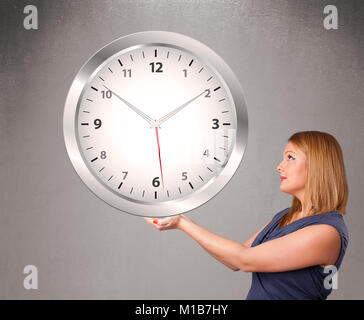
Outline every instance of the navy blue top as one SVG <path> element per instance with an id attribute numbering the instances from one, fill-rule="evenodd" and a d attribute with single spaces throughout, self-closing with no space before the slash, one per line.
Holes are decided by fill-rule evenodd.
<path id="1" fill-rule="evenodd" d="M 331 293 L 332 289 L 325 289 L 324 282 L 324 278 L 332 273 L 324 273 L 324 268 L 318 265 L 300 269 L 282 272 L 252 272 L 252 284 L 246 300 L 260 300 L 281 299 L 288 300 L 295 299 L 324 300 Z M 287 208 L 276 214 L 271 221 L 257 236 L 254 240 L 251 246 L 253 247 L 270 240 L 284 236 L 307 226 L 318 224 L 327 224 L 336 228 L 340 234 L 341 240 L 341 248 L 339 257 L 335 264 L 338 271 L 341 264 L 349 241 L 348 232 L 341 213 L 337 211 L 332 211 L 327 213 L 304 217 L 289 224 L 279 229 L 279 223 L 284 214 L 288 212 L 290 208 Z"/>

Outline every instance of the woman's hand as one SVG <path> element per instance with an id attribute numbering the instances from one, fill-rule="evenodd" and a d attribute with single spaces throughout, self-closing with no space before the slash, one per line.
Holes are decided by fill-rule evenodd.
<path id="1" fill-rule="evenodd" d="M 152 218 L 144 217 L 145 220 L 150 224 L 160 231 L 172 229 L 180 229 L 181 224 L 181 220 L 185 219 L 187 218 L 183 215 L 181 214 L 173 216 L 164 218 Z"/>

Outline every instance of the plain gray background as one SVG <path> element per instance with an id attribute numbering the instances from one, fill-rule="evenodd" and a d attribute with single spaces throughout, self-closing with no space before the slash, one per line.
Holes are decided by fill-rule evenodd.
<path id="1" fill-rule="evenodd" d="M 364 299 L 363 179 L 364 99 L 364 1 L 279 0 L 206 1 L 90 1 L 19 1 L 1 0 L 0 5 L 0 259 L 0 299 L 245 299 L 251 283 L 251 273 L 233 272 L 207 254 L 196 242 L 178 230 L 158 232 L 141 218 L 118 211 L 94 196 L 82 182 L 73 169 L 64 146 L 62 126 L 64 102 L 71 83 L 82 64 L 96 51 L 111 41 L 131 33 L 150 30 L 164 30 L 182 33 L 203 42 L 218 53 L 233 69 L 243 87 L 248 107 L 249 121 L 248 145 L 242 163 L 231 181 L 217 196 L 201 207 L 186 214 L 197 223 L 213 232 L 233 240 L 243 242 L 278 212 L 291 205 L 291 196 L 281 192 L 279 174 L 276 170 L 289 136 L 296 131 L 307 130 L 325 131 L 334 135 L 342 146 L 349 185 L 349 200 L 345 220 L 349 230 L 350 243 L 339 274 L 338 288 L 330 295 L 329 299 Z M 31 3 L 39 8 L 39 30 L 26 31 L 23 27 L 23 6 Z M 23 267 L 30 264 L 38 266 L 39 290 L 25 290 L 23 286 Z M 339 30 L 325 30 L 323 9 L 326 4 L 335 4 L 339 12 Z"/>

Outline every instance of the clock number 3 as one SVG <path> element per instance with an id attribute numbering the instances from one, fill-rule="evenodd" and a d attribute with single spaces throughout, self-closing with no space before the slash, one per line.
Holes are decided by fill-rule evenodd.
<path id="1" fill-rule="evenodd" d="M 219 120 L 217 119 L 212 119 L 213 123 L 212 129 L 218 129 L 219 127 Z"/>

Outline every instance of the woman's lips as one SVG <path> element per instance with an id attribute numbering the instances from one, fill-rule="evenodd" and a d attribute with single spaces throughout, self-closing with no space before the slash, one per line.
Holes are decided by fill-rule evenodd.
<path id="1" fill-rule="evenodd" d="M 286 179 L 288 178 L 285 177 L 281 177 L 281 182 Z"/>

